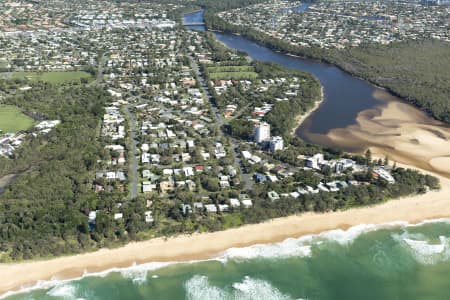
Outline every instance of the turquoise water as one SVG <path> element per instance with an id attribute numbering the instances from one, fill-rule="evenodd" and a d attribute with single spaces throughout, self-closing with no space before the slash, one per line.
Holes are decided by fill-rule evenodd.
<path id="1" fill-rule="evenodd" d="M 237 249 L 230 249 L 216 260 L 165 265 L 156 263 L 107 272 L 95 275 L 89 275 L 77 280 L 66 282 L 41 283 L 41 288 L 8 297 L 5 299 L 195 299 L 450 299 L 450 221 L 439 220 L 413 226 L 401 223 L 388 224 L 381 226 L 372 226 L 368 225 L 353 227 L 346 231 L 336 230 L 313 236 L 287 240 L 279 244 L 260 245 Z"/>

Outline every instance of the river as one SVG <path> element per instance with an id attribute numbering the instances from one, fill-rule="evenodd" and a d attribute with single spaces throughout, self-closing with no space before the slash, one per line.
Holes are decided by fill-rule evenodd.
<path id="1" fill-rule="evenodd" d="M 389 93 L 385 90 L 353 76 L 332 65 L 313 60 L 296 57 L 276 52 L 266 47 L 253 42 L 242 36 L 217 32 L 214 32 L 216 38 L 230 48 L 245 52 L 253 59 L 261 61 L 276 63 L 289 68 L 305 71 L 314 75 L 320 82 L 323 87 L 324 98 L 319 108 L 307 117 L 296 130 L 296 134 L 306 141 L 332 147 L 351 152 L 361 153 L 369 147 L 376 156 L 387 156 L 397 162 L 414 166 L 434 172 L 450 178 L 450 125 L 434 120 L 422 111 Z M 184 16 L 184 22 L 203 20 L 203 11 L 193 13 Z M 194 30 L 206 30 L 205 26 L 195 26 Z"/>
<path id="2" fill-rule="evenodd" d="M 450 219 L 441 219 L 413 225 L 403 222 L 397 222 L 381 225 L 360 225 L 344 230 L 338 229 L 315 235 L 290 238 L 278 243 L 228 249 L 218 258 L 180 263 L 150 263 L 121 269 L 117 268 L 94 274 L 88 274 L 76 280 L 60 281 L 56 277 L 49 281 L 39 281 L 34 288 L 5 298 L 9 300 L 30 299 L 186 299 L 192 300 L 217 299 L 314 299 L 325 300 L 358 299 L 378 300 L 385 299 L 437 300 L 450 298 L 448 284 L 450 276 Z M 362 124 L 367 129 L 363 134 L 372 138 L 377 133 L 387 140 L 386 133 L 406 124 L 417 140 L 412 144 L 430 153 L 435 147 L 448 152 L 450 147 L 430 143 L 428 148 L 420 143 L 426 131 L 435 131 L 435 143 L 444 141 L 449 128 L 430 118 L 415 108 L 402 102 L 383 91 L 343 73 L 331 66 L 281 55 L 237 37 L 217 34 L 220 40 L 236 49 L 256 51 L 249 54 L 256 59 L 265 59 L 313 73 L 323 84 L 326 94 L 325 100 L 321 106 L 311 117 L 310 129 L 336 134 L 336 124 Z M 367 122 L 379 122 L 380 117 L 387 129 L 371 128 Z M 358 105 L 360 113 L 347 98 L 358 100 L 358 96 L 368 109 Z M 339 104 L 345 112 L 333 112 L 329 107 L 339 108 Z M 443 165 L 444 156 L 435 164 Z M 324 124 L 315 124 L 316 120 L 324 120 Z M 339 88 L 339 83 L 351 85 Z"/>
<path id="3" fill-rule="evenodd" d="M 321 83 L 324 89 L 324 101 L 320 106 L 302 125 L 297 132 L 304 139 L 311 141 L 305 133 L 324 134 L 335 128 L 342 128 L 354 123 L 357 114 L 364 110 L 371 108 L 382 103 L 382 101 L 374 97 L 374 93 L 377 88 L 366 82 L 350 75 L 331 65 L 312 60 L 294 57 L 276 52 L 249 40 L 244 37 L 230 34 L 214 32 L 216 38 L 230 48 L 246 52 L 251 58 L 261 61 L 277 63 L 286 67 L 305 71 L 314 75 Z M 198 22 L 203 20 L 202 10 L 194 13 L 185 15 L 185 22 Z M 204 29 L 204 26 L 194 26 L 198 30 Z"/>

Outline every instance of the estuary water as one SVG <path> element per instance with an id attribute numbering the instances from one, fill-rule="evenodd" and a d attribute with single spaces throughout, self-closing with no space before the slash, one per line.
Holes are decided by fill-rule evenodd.
<path id="1" fill-rule="evenodd" d="M 165 299 L 169 300 L 260 299 L 266 300 L 287 299 L 332 300 L 383 300 L 387 299 L 430 300 L 450 299 L 450 220 L 434 220 L 415 225 L 400 222 L 381 225 L 362 225 L 343 230 L 334 230 L 315 235 L 291 238 L 279 243 L 229 249 L 214 259 L 202 261 L 175 263 L 152 263 L 111 270 L 95 274 L 85 274 L 82 278 L 66 281 L 56 279 L 46 282 L 40 282 L 15 294 L 11 293 L 2 297 L 9 300 L 49 299 Z M 218 39 L 233 48 L 244 51 L 255 59 L 269 61 L 310 72 L 319 79 L 324 87 L 325 99 L 320 107 L 298 131 L 301 136 L 302 132 L 326 133 L 332 129 L 352 125 L 360 112 L 382 104 L 384 100 L 374 97 L 377 88 L 365 82 L 350 76 L 333 67 L 313 61 L 295 58 L 277 53 L 242 38 L 230 35 L 216 34 Z M 195 26 L 195 30 L 203 30 L 203 26 Z"/>
<path id="2" fill-rule="evenodd" d="M 338 68 L 318 61 L 295 57 L 276 52 L 264 46 L 258 44 L 249 40 L 244 37 L 230 34 L 215 32 L 216 38 L 230 48 L 245 52 L 252 58 L 260 61 L 276 63 L 289 68 L 305 71 L 314 75 L 322 84 L 324 91 L 324 101 L 320 106 L 302 125 L 297 132 L 301 137 L 309 141 L 315 142 L 308 137 L 308 133 L 319 134 L 326 134 L 331 130 L 337 128 L 343 128 L 354 123 L 358 113 L 384 103 L 382 100 L 378 99 L 374 96 L 376 90 L 381 90 L 367 82 L 349 75 Z M 198 22 L 203 19 L 203 11 L 198 11 L 184 16 L 184 22 Z M 205 26 L 195 26 L 194 30 L 205 30 Z"/>
<path id="3" fill-rule="evenodd" d="M 216 32 L 215 37 L 229 48 L 245 52 L 253 59 L 261 61 L 276 63 L 288 68 L 301 70 L 312 74 L 320 81 L 324 92 L 324 99 L 319 108 L 309 115 L 295 131 L 296 135 L 309 142 L 329 146 L 350 152 L 362 153 L 368 148 L 381 157 L 387 156 L 400 163 L 411 165 L 437 173 L 450 178 L 450 126 L 437 121 L 427 115 L 422 111 L 383 89 L 375 86 L 366 81 L 355 77 L 334 66 L 313 60 L 296 57 L 276 52 L 266 47 L 253 42 L 242 36 Z M 192 14 L 185 15 L 185 20 L 194 19 L 203 19 L 203 12 L 199 11 Z M 195 30 L 205 30 L 204 26 Z"/>
<path id="4" fill-rule="evenodd" d="M 276 244 L 260 245 L 244 248 L 229 249 L 218 258 L 206 261 L 180 263 L 176 264 L 148 264 L 91 275 L 87 274 L 81 279 L 65 282 L 57 281 L 42 283 L 36 289 L 7 297 L 8 300 L 29 299 L 112 299 L 165 299 L 169 300 L 182 299 L 196 300 L 233 299 L 254 299 L 273 300 L 277 299 L 346 300 L 388 300 L 398 299 L 419 300 L 450 299 L 450 290 L 448 286 L 450 279 L 450 224 L 448 220 L 437 220 L 416 225 L 397 223 L 375 226 L 363 225 L 344 230 L 336 230 L 299 238 L 292 238 Z"/>

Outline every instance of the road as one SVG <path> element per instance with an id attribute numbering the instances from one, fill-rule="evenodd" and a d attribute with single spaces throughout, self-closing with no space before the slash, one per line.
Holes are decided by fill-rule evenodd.
<path id="1" fill-rule="evenodd" d="M 126 105 L 124 109 L 127 118 L 129 122 L 130 128 L 131 149 L 129 158 L 130 164 L 129 173 L 130 189 L 130 193 L 131 199 L 137 198 L 138 193 L 138 178 L 137 174 L 138 170 L 137 157 L 136 159 L 137 152 L 136 129 L 136 121 L 133 113 L 129 112 L 130 105 Z"/>
<path id="2" fill-rule="evenodd" d="M 197 76 L 197 80 L 199 80 L 200 86 L 207 98 L 211 105 L 212 111 L 216 120 L 216 124 L 218 125 L 218 135 L 221 139 L 223 137 L 223 133 L 221 129 L 225 122 L 224 123 L 223 117 L 220 111 L 215 104 L 212 98 L 209 88 L 206 83 L 206 81 L 197 63 L 194 58 L 190 56 L 191 66 Z M 227 137 L 230 141 L 232 148 L 232 154 L 235 167 L 237 167 L 240 171 L 242 181 L 243 179 L 245 189 L 250 191 L 253 187 L 253 180 L 249 174 L 245 174 L 242 165 L 241 160 L 236 154 L 239 150 L 239 145 L 238 141 L 231 137 Z"/>
<path id="3" fill-rule="evenodd" d="M 105 58 L 106 53 L 102 53 L 102 54 L 99 60 L 97 79 L 97 84 L 101 84 L 103 79 L 103 70 L 105 62 L 106 56 Z"/>

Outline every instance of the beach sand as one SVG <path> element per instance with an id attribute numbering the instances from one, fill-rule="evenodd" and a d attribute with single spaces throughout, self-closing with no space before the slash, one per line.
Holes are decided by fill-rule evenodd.
<path id="1" fill-rule="evenodd" d="M 220 256 L 221 252 L 232 247 L 242 247 L 260 243 L 270 243 L 279 242 L 287 238 L 317 233 L 338 228 L 344 229 L 360 224 L 379 224 L 397 221 L 406 221 L 412 223 L 416 223 L 426 219 L 446 218 L 450 217 L 450 180 L 441 176 L 442 189 L 421 195 L 394 200 L 375 206 L 321 214 L 309 213 L 297 216 L 276 219 L 267 222 L 214 233 L 196 234 L 189 236 L 181 236 L 165 239 L 160 238 L 142 242 L 131 243 L 123 247 L 115 249 L 104 249 L 90 253 L 64 257 L 48 260 L 27 262 L 14 264 L 0 264 L 0 294 L 13 290 L 31 286 L 39 280 L 62 279 L 77 278 L 85 272 L 98 272 L 117 267 L 128 267 L 136 263 L 198 260 Z"/>
<path id="2" fill-rule="evenodd" d="M 226 249 L 234 247 L 242 247 L 260 243 L 272 243 L 281 241 L 287 238 L 317 233 L 338 228 L 344 229 L 361 224 L 379 224 L 397 221 L 416 223 L 426 219 L 450 218 L 450 131 L 449 126 L 432 119 L 418 109 L 399 101 L 392 100 L 380 107 L 362 112 L 357 119 L 357 124 L 343 129 L 335 129 L 325 138 L 334 143 L 338 143 L 342 146 L 363 151 L 369 146 L 375 156 L 382 157 L 388 155 L 391 161 L 396 161 L 399 166 L 404 164 L 438 176 L 441 181 L 442 190 L 390 201 L 376 206 L 319 214 L 311 213 L 272 220 L 268 222 L 218 232 L 174 237 L 166 240 L 160 238 L 142 242 L 136 242 L 117 249 L 105 249 L 90 253 L 64 257 L 43 261 L 36 261 L 13 264 L 0 264 L 0 294 L 32 285 L 39 280 L 48 280 L 52 278 L 65 279 L 80 277 L 84 272 L 98 272 L 117 267 L 128 267 L 135 263 L 178 261 L 185 261 L 210 258 L 218 256 Z M 381 92 L 377 97 L 388 97 Z M 317 109 L 321 102 L 316 102 Z"/>
<path id="3" fill-rule="evenodd" d="M 319 100 L 315 102 L 313 107 L 304 113 L 297 116 L 296 115 L 295 122 L 296 126 L 292 129 L 291 134 L 293 137 L 296 133 L 296 132 L 302 123 L 315 111 L 319 108 L 322 103 L 324 99 L 324 90 L 322 86 L 321 88 L 321 95 Z"/>
<path id="4" fill-rule="evenodd" d="M 387 155 L 390 161 L 394 161 L 434 172 L 450 179 L 450 126 L 431 118 L 424 112 L 383 91 L 376 91 L 374 96 L 386 102 L 382 105 L 359 113 L 356 120 L 356 124 L 343 128 L 333 129 L 327 135 L 307 133 L 308 137 L 315 142 L 339 147 L 348 151 L 363 154 L 369 147 L 373 154 L 383 157 Z"/>

